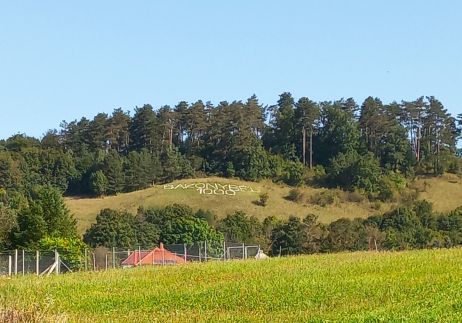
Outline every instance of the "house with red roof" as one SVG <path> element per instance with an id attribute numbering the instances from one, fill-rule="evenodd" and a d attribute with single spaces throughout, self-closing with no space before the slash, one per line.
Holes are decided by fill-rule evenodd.
<path id="1" fill-rule="evenodd" d="M 150 251 L 133 251 L 122 263 L 122 267 L 130 267 L 142 265 L 156 265 L 177 264 L 181 264 L 186 262 L 185 258 L 178 255 L 164 248 L 163 244 L 161 242 L 159 246 Z"/>

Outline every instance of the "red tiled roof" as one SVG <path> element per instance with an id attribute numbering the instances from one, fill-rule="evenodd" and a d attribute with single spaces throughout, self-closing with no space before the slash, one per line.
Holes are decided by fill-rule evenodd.
<path id="1" fill-rule="evenodd" d="M 159 246 L 150 251 L 141 251 L 141 253 L 138 251 L 133 251 L 122 263 L 123 266 L 135 266 L 140 264 L 143 265 L 166 264 L 174 264 L 185 263 L 185 259 L 171 252 L 163 247 L 163 243 Z"/>

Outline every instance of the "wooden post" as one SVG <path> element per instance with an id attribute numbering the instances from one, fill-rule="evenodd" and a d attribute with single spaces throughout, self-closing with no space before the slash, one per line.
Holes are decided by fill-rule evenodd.
<path id="1" fill-rule="evenodd" d="M 23 248 L 22 250 L 22 275 L 24 275 L 25 271 L 25 252 Z"/>
<path id="2" fill-rule="evenodd" d="M 40 275 L 40 253 L 38 249 L 36 252 L 36 274 L 37 276 Z"/>
<path id="3" fill-rule="evenodd" d="M 55 251 L 55 273 L 58 274 L 59 274 L 60 261 L 58 252 L 57 251 L 56 249 Z"/>
<path id="4" fill-rule="evenodd" d="M 11 276 L 12 274 L 12 257 L 10 254 L 8 257 L 8 275 Z"/>
<path id="5" fill-rule="evenodd" d="M 226 243 L 227 242 L 223 241 L 223 260 L 226 261 Z"/>
<path id="6" fill-rule="evenodd" d="M 115 261 L 115 247 L 113 247 L 112 250 L 112 264 L 113 264 L 112 268 L 116 268 Z"/>
<path id="7" fill-rule="evenodd" d="M 207 260 L 207 241 L 205 241 L 204 244 L 204 259 L 206 263 Z"/>
<path id="8" fill-rule="evenodd" d="M 242 259 L 245 259 L 245 245 L 243 242 L 242 247 Z"/>
<path id="9" fill-rule="evenodd" d="M 14 262 L 14 274 L 17 275 L 18 267 L 18 251 L 19 250 L 15 249 Z"/>
<path id="10" fill-rule="evenodd" d="M 108 253 L 106 253 L 105 256 L 105 270 L 109 269 L 108 268 Z"/>

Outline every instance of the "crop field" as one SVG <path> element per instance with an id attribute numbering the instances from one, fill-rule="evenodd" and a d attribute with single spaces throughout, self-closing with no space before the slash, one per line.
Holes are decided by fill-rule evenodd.
<path id="1" fill-rule="evenodd" d="M 174 203 L 181 203 L 189 205 L 196 210 L 200 208 L 213 210 L 220 218 L 237 210 L 241 210 L 260 219 L 269 216 L 275 216 L 281 218 L 287 218 L 291 215 L 303 217 L 310 213 L 318 216 L 320 222 L 329 223 L 341 217 L 349 218 L 364 217 L 385 212 L 395 205 L 391 203 L 372 203 L 366 200 L 360 201 L 351 201 L 346 198 L 336 198 L 333 204 L 322 206 L 310 203 L 310 197 L 327 190 L 309 187 L 298 188 L 303 195 L 303 201 L 298 203 L 292 202 L 286 199 L 292 188 L 285 185 L 275 184 L 269 181 L 265 181 L 257 183 L 216 177 L 211 178 L 178 180 L 169 185 L 176 187 L 180 184 L 186 186 L 195 183 L 219 183 L 223 185 L 249 186 L 252 190 L 242 191 L 233 196 L 214 194 L 210 195 L 202 194 L 193 189 L 164 189 L 164 185 L 157 185 L 144 190 L 100 198 L 67 198 L 65 202 L 78 221 L 78 229 L 81 234 L 94 223 L 97 213 L 104 208 L 112 208 L 120 210 L 126 210 L 135 213 L 139 206 L 151 207 L 156 206 L 163 206 Z M 436 211 L 448 211 L 462 205 L 462 184 L 460 179 L 456 177 L 443 177 L 416 181 L 415 185 L 420 192 L 420 198 L 424 198 L 434 203 Z M 269 196 L 268 204 L 265 208 L 254 203 L 258 198 L 259 192 L 266 192 Z M 331 190 L 334 194 L 340 192 Z"/>
<path id="2" fill-rule="evenodd" d="M 227 321 L 250 322 L 258 321 L 273 322 L 341 321 L 354 322 L 368 321 L 453 322 L 462 321 L 462 249 L 371 253 L 370 252 L 317 255 L 244 261 L 200 263 L 168 267 L 145 267 L 93 273 L 79 273 L 46 277 L 29 276 L 0 279 L 0 302 L 3 318 L 12 317 L 38 321 L 103 322 L 144 322 Z"/>

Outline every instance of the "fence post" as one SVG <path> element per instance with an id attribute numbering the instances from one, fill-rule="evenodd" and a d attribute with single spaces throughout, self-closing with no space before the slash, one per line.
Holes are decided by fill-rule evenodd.
<path id="1" fill-rule="evenodd" d="M 40 273 L 40 254 L 39 250 L 36 250 L 36 275 L 38 276 Z"/>
<path id="2" fill-rule="evenodd" d="M 184 248 L 184 261 L 187 262 L 187 248 L 186 244 L 187 243 L 183 244 Z"/>
<path id="3" fill-rule="evenodd" d="M 204 259 L 206 263 L 207 261 L 207 241 L 205 241 L 204 244 Z"/>
<path id="4" fill-rule="evenodd" d="M 243 242 L 242 247 L 242 259 L 243 259 L 247 258 L 245 256 L 245 245 Z"/>
<path id="5" fill-rule="evenodd" d="M 116 267 L 115 264 L 115 247 L 113 247 L 112 250 L 112 260 L 113 266 L 111 267 L 115 268 Z"/>
<path id="6" fill-rule="evenodd" d="M 226 243 L 227 242 L 223 241 L 223 259 L 225 262 L 226 258 Z"/>
<path id="7" fill-rule="evenodd" d="M 25 252 L 23 248 L 22 250 L 22 275 L 26 274 L 25 273 Z"/>
<path id="8" fill-rule="evenodd" d="M 93 271 L 94 271 L 98 270 L 96 268 L 96 256 L 94 250 L 92 254 L 93 256 Z"/>
<path id="9" fill-rule="evenodd" d="M 108 268 L 108 254 L 106 251 L 105 256 L 105 270 L 109 269 Z"/>
<path id="10" fill-rule="evenodd" d="M 56 249 L 55 252 L 55 265 L 56 263 L 55 272 L 57 274 L 59 274 L 59 270 L 60 264 L 59 255 Z"/>
<path id="11" fill-rule="evenodd" d="M 10 255 L 8 255 L 8 275 L 11 276 L 12 274 L 12 256 Z"/>
<path id="12" fill-rule="evenodd" d="M 14 274 L 17 275 L 18 267 L 18 251 L 19 250 L 15 249 L 14 268 Z"/>

